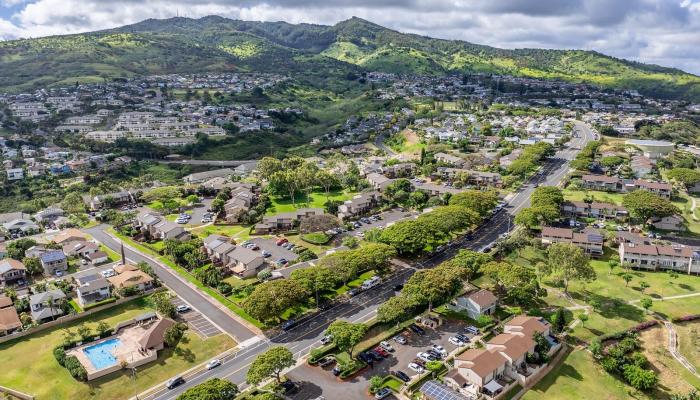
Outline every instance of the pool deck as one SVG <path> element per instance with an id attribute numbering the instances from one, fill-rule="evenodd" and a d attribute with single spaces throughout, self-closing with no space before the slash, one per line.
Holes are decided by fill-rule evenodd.
<path id="1" fill-rule="evenodd" d="M 143 325 L 131 326 L 123 329 L 116 335 L 81 345 L 66 352 L 67 356 L 71 355 L 76 357 L 87 371 L 88 380 L 95 379 L 108 374 L 122 369 L 125 362 L 127 368 L 133 368 L 147 363 L 157 359 L 157 350 L 149 350 L 141 351 L 138 341 L 150 326 L 150 325 Z M 99 370 L 94 367 L 92 363 L 83 350 L 87 348 L 115 338 L 120 340 L 120 344 L 115 347 L 111 353 L 117 360 L 116 364 Z"/>

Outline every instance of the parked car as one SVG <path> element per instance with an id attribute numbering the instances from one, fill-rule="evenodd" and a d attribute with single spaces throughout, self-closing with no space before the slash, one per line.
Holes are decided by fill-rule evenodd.
<path id="1" fill-rule="evenodd" d="M 261 253 L 264 258 L 268 258 L 268 257 L 272 256 L 272 253 L 266 250 L 262 250 L 262 252 Z"/>
<path id="2" fill-rule="evenodd" d="M 178 305 L 176 308 L 177 312 L 182 313 L 183 313 L 187 312 L 191 310 L 190 306 L 189 306 L 185 304 L 181 304 L 183 305 Z"/>
<path id="3" fill-rule="evenodd" d="M 456 334 L 455 337 L 459 340 L 463 342 L 467 343 L 471 340 L 470 339 L 469 337 L 465 335 L 460 333 L 461 334 Z"/>
<path id="4" fill-rule="evenodd" d="M 283 244 L 288 242 L 288 239 L 284 238 L 282 238 L 277 240 L 276 245 L 279 246 L 283 245 Z"/>
<path id="5" fill-rule="evenodd" d="M 381 341 L 380 344 L 381 348 L 389 352 L 394 352 L 394 348 L 390 345 L 390 343 L 386 341 Z"/>
<path id="6" fill-rule="evenodd" d="M 325 345 L 331 342 L 333 338 L 332 335 L 325 335 L 325 336 L 321 338 L 320 343 L 323 345 Z"/>
<path id="7" fill-rule="evenodd" d="M 380 346 L 378 346 L 374 348 L 373 351 L 380 354 L 383 358 L 385 358 L 389 356 L 389 352 L 384 349 Z"/>
<path id="8" fill-rule="evenodd" d="M 107 278 L 112 277 L 116 275 L 116 272 L 112 269 L 111 268 L 101 271 L 101 275 L 105 278 Z"/>
<path id="9" fill-rule="evenodd" d="M 425 330 L 415 324 L 411 324 L 410 326 L 409 324 L 409 329 L 415 333 L 422 336 L 423 335 L 425 334 Z"/>
<path id="10" fill-rule="evenodd" d="M 431 356 L 437 360 L 442 359 L 442 354 L 432 349 L 430 349 L 425 352 L 430 356 Z"/>
<path id="11" fill-rule="evenodd" d="M 318 366 L 322 368 L 326 367 L 336 362 L 336 360 L 334 357 L 330 356 L 325 356 L 318 364 Z"/>
<path id="12" fill-rule="evenodd" d="M 380 361 L 384 359 L 383 355 L 379 353 L 374 350 L 371 350 L 367 352 L 367 354 L 377 361 Z"/>
<path id="13" fill-rule="evenodd" d="M 433 346 L 432 344 L 432 349 L 440 354 L 444 357 L 445 355 L 446 357 L 448 353 L 445 348 L 441 345 L 434 344 Z"/>
<path id="14" fill-rule="evenodd" d="M 474 335 L 478 335 L 480 331 L 479 330 L 479 329 L 473 326 L 468 326 L 463 329 L 464 332 L 469 333 Z"/>
<path id="15" fill-rule="evenodd" d="M 219 366 L 222 364 L 220 360 L 218 359 L 212 359 L 206 366 L 207 370 L 210 370 Z"/>
<path id="16" fill-rule="evenodd" d="M 436 357 L 424 352 L 418 352 L 417 355 L 418 358 L 426 362 L 433 361 L 435 361 Z"/>
<path id="17" fill-rule="evenodd" d="M 276 261 L 276 263 L 277 265 L 282 266 L 286 265 L 288 262 L 289 261 L 284 258 L 281 258 Z"/>
<path id="18" fill-rule="evenodd" d="M 393 339 L 395 342 L 400 344 L 405 345 L 407 342 L 406 338 L 402 335 L 398 335 L 393 338 Z"/>
<path id="19" fill-rule="evenodd" d="M 376 360 L 372 356 L 365 352 L 362 352 L 358 354 L 358 358 L 359 358 L 363 361 L 369 364 L 371 364 Z"/>
<path id="20" fill-rule="evenodd" d="M 340 365 L 336 365 L 332 370 L 333 375 L 336 376 L 340 375 L 341 371 L 342 373 Z"/>
<path id="21" fill-rule="evenodd" d="M 415 372 L 419 373 L 419 374 L 424 372 L 424 368 L 416 363 L 412 362 L 408 364 L 408 368 Z"/>
<path id="22" fill-rule="evenodd" d="M 402 290 L 404 286 L 403 284 L 398 284 L 393 287 L 393 289 L 396 293 L 397 292 Z"/>
<path id="23" fill-rule="evenodd" d="M 177 376 L 167 381 L 166 386 L 167 388 L 171 390 L 180 385 L 185 383 L 185 379 L 180 376 Z"/>
<path id="24" fill-rule="evenodd" d="M 361 289 L 359 288 L 352 288 L 347 292 L 348 296 L 353 297 L 360 293 L 361 291 Z"/>
<path id="25" fill-rule="evenodd" d="M 287 380 L 281 384 L 281 387 L 284 394 L 289 394 L 297 390 L 298 388 L 297 384 L 291 380 Z"/>
<path id="26" fill-rule="evenodd" d="M 410 377 L 405 373 L 401 371 L 393 371 L 390 373 L 399 379 L 404 382 L 408 382 L 410 381 Z"/>
<path id="27" fill-rule="evenodd" d="M 466 345 L 464 344 L 466 343 L 456 337 L 452 336 L 454 337 L 450 337 L 448 340 L 449 343 L 459 347 Z"/>
<path id="28" fill-rule="evenodd" d="M 387 397 L 392 393 L 390 389 L 386 388 L 383 388 L 376 392 L 374 397 L 379 400 L 383 399 Z"/>

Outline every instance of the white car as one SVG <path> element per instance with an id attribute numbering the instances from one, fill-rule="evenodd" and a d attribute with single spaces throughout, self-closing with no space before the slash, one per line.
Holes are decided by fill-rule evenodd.
<path id="1" fill-rule="evenodd" d="M 189 305 L 183 304 L 176 307 L 177 312 L 183 313 L 188 311 L 192 309 L 188 306 Z"/>
<path id="2" fill-rule="evenodd" d="M 445 348 L 441 345 L 433 345 L 432 348 L 435 351 L 439 353 L 444 357 L 448 354 Z"/>
<path id="3" fill-rule="evenodd" d="M 418 354 L 417 352 L 417 357 L 422 360 L 426 362 L 434 361 L 434 358 L 432 357 L 428 354 L 424 352 L 419 352 Z"/>
<path id="4" fill-rule="evenodd" d="M 206 366 L 207 370 L 210 370 L 217 367 L 221 365 L 221 361 L 218 359 L 212 359 Z"/>
<path id="5" fill-rule="evenodd" d="M 385 350 L 389 352 L 394 352 L 394 348 L 390 345 L 390 343 L 386 341 L 382 341 L 381 343 L 380 341 L 380 347 Z"/>
<path id="6" fill-rule="evenodd" d="M 465 345 L 465 343 L 457 338 L 455 337 L 450 337 L 448 340 L 448 342 L 456 346 L 460 347 Z"/>
<path id="7" fill-rule="evenodd" d="M 408 364 L 408 368 L 415 372 L 419 373 L 420 374 L 424 372 L 424 368 L 419 365 L 415 363 L 412 362 Z"/>
<path id="8" fill-rule="evenodd" d="M 406 338 L 402 335 L 398 335 L 393 338 L 393 340 L 396 342 L 400 344 L 406 344 L 407 342 Z"/>
<path id="9" fill-rule="evenodd" d="M 325 345 L 331 342 L 333 338 L 332 335 L 325 335 L 322 339 L 321 337 L 320 343 L 323 345 Z"/>
<path id="10" fill-rule="evenodd" d="M 107 278 L 112 277 L 116 275 L 116 273 L 112 268 L 101 271 L 102 276 L 105 278 Z"/>

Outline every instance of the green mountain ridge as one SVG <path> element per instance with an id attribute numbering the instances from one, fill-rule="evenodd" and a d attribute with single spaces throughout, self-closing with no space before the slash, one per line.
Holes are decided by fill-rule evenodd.
<path id="1" fill-rule="evenodd" d="M 119 28 L 80 34 L 0 42 L 0 90 L 15 91 L 31 89 L 43 85 L 64 85 L 79 82 L 98 82 L 111 78 L 150 74 L 239 71 L 282 72 L 312 72 L 318 74 L 342 74 L 350 71 L 367 70 L 411 74 L 437 75 L 441 74 L 479 72 L 597 84 L 610 87 L 634 89 L 659 97 L 700 100 L 700 77 L 675 69 L 614 58 L 597 52 L 580 50 L 502 49 L 456 40 L 438 39 L 395 31 L 356 17 L 332 26 L 278 22 L 257 22 L 233 20 L 217 16 L 198 18 L 151 19 Z"/>

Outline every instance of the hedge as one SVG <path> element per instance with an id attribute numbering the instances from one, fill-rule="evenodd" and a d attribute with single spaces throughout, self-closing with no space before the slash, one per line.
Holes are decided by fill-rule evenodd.
<path id="1" fill-rule="evenodd" d="M 673 323 L 683 322 L 687 322 L 696 320 L 700 319 L 700 314 L 691 314 L 693 315 L 688 315 L 680 317 L 674 318 L 672 320 Z"/>
<path id="2" fill-rule="evenodd" d="M 309 365 L 314 365 L 318 363 L 322 359 L 326 356 L 333 353 L 336 349 L 336 345 L 333 343 L 328 344 L 328 345 L 315 349 L 310 352 L 311 355 L 307 361 Z"/>
<path id="3" fill-rule="evenodd" d="M 608 334 L 599 336 L 598 339 L 602 342 L 610 340 L 617 340 L 621 339 L 625 337 L 631 333 L 637 333 L 647 329 L 656 325 L 660 322 L 656 320 L 650 320 L 637 325 L 629 329 Z"/>
<path id="4" fill-rule="evenodd" d="M 86 311 L 91 309 L 97 307 L 115 302 L 116 302 L 117 298 L 115 297 L 111 297 L 102 301 L 90 304 L 85 306 L 84 309 Z"/>
<path id="5" fill-rule="evenodd" d="M 87 373 L 85 369 L 80 362 L 75 356 L 67 356 L 64 361 L 64 365 L 74 379 L 81 381 L 87 381 Z"/>

